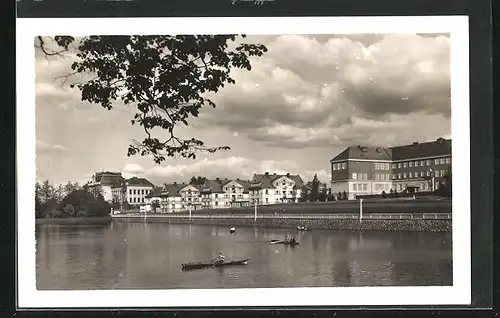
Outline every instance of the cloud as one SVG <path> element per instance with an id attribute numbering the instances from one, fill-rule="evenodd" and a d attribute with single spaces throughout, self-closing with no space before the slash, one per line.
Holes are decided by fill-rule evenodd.
<path id="1" fill-rule="evenodd" d="M 224 89 L 213 98 L 217 104 L 217 109 L 203 110 L 199 122 L 194 124 L 201 128 L 206 125 L 223 127 L 231 131 L 241 133 L 254 140 L 263 141 L 276 145 L 305 147 L 309 146 L 330 145 L 336 138 L 329 139 L 328 135 L 342 135 L 346 130 L 365 131 L 366 135 L 360 136 L 362 140 L 376 133 L 399 129 L 399 123 L 393 121 L 394 115 L 407 116 L 417 119 L 438 115 L 444 122 L 449 121 L 451 111 L 450 94 L 449 38 L 444 35 L 416 35 L 378 34 L 353 36 L 312 36 L 286 35 L 275 37 L 267 46 L 269 50 L 263 57 L 253 60 L 252 72 L 234 72 L 236 85 Z M 364 120 L 374 123 L 371 130 L 357 124 Z"/>
<path id="2" fill-rule="evenodd" d="M 36 153 L 39 155 L 47 154 L 51 154 L 60 155 L 68 152 L 69 150 L 63 146 L 58 144 L 50 144 L 46 142 L 37 139 L 36 144 Z"/>
<path id="3" fill-rule="evenodd" d="M 267 172 L 271 173 L 284 174 L 288 173 L 295 174 L 300 174 L 304 181 L 312 180 L 315 173 L 321 181 L 328 181 L 330 177 L 326 170 L 311 170 L 300 168 L 294 160 L 258 160 L 237 156 L 230 156 L 225 158 L 211 159 L 205 159 L 182 164 L 168 165 L 145 168 L 137 164 L 127 164 L 122 170 L 125 177 L 139 176 L 148 178 L 153 182 L 157 184 L 176 182 L 188 182 L 194 176 L 203 176 L 208 178 L 237 179 L 249 179 L 256 173 L 263 173 Z"/>

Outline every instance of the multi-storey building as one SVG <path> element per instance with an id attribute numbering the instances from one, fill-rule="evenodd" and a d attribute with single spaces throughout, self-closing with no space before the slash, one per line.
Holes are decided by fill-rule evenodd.
<path id="1" fill-rule="evenodd" d="M 333 194 L 346 192 L 348 199 L 355 199 L 356 195 L 376 194 L 393 191 L 401 192 L 411 187 L 417 191 L 428 191 L 438 188 L 443 181 L 447 171 L 451 171 L 451 140 L 439 138 L 435 141 L 394 147 L 387 148 L 381 147 L 355 146 L 349 147 L 331 160 L 331 190 Z"/>
<path id="2" fill-rule="evenodd" d="M 124 179 L 123 178 L 121 172 L 113 172 L 105 171 L 107 172 L 101 171 L 103 172 L 97 172 L 92 176 L 92 180 L 87 185 L 91 191 L 95 194 L 102 194 L 105 200 L 111 203 L 113 200 L 113 193 L 112 189 L 117 186 L 120 186 Z"/>
<path id="3" fill-rule="evenodd" d="M 223 208 L 227 206 L 226 203 L 228 201 L 222 188 L 222 181 L 218 178 L 214 180 L 206 180 L 204 184 L 200 186 L 202 204 L 202 208 L 206 209 L 210 209 Z"/>
<path id="4" fill-rule="evenodd" d="M 126 202 L 130 205 L 140 205 L 146 203 L 147 196 L 152 192 L 155 187 L 151 182 L 144 178 L 131 177 L 133 178 L 125 180 L 120 184 L 116 185 L 112 188 L 112 192 L 113 200 L 122 203 L 122 204 Z"/>
<path id="5" fill-rule="evenodd" d="M 302 190 L 304 186 L 304 182 L 299 175 L 283 174 L 271 174 L 267 172 L 264 174 L 255 174 L 250 182 L 249 191 L 250 204 L 275 204 L 282 203 L 297 202 L 301 195 Z"/>
<path id="6" fill-rule="evenodd" d="M 233 207 L 243 207 L 249 205 L 250 198 L 249 189 L 250 185 L 250 181 L 246 180 L 240 180 L 239 178 L 235 180 L 226 180 L 222 185 L 222 189 L 224 193 L 224 196 L 226 200 L 226 206 Z"/>
<path id="7" fill-rule="evenodd" d="M 202 208 L 202 199 L 200 195 L 200 191 L 199 187 L 191 184 L 179 184 L 174 182 L 173 184 L 164 184 L 161 194 L 160 208 L 163 213 L 182 212 L 180 211 L 196 210 Z"/>

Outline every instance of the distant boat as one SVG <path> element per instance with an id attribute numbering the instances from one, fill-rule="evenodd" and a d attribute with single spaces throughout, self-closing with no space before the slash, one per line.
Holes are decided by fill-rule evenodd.
<path id="1" fill-rule="evenodd" d="M 294 241 L 282 240 L 271 240 L 271 245 L 278 244 L 289 245 L 293 247 L 294 246 L 299 245 L 299 242 Z"/>
<path id="2" fill-rule="evenodd" d="M 182 268 L 182 270 L 191 270 L 207 268 L 214 267 L 223 267 L 228 266 L 243 265 L 247 265 L 249 260 L 250 259 L 242 259 L 244 260 L 229 261 L 225 261 L 221 263 L 214 263 L 214 261 L 203 262 L 199 262 L 185 263 L 181 264 Z"/>
<path id="3" fill-rule="evenodd" d="M 309 231 L 311 230 L 307 228 L 302 226 L 298 226 L 297 229 L 299 231 Z"/>
<path id="4" fill-rule="evenodd" d="M 230 233 L 233 234 L 237 231 L 236 230 L 234 226 L 230 228 Z"/>

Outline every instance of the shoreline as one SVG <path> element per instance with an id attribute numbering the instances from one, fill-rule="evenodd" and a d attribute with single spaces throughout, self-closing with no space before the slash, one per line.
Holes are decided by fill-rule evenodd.
<path id="1" fill-rule="evenodd" d="M 112 220 L 110 216 L 106 216 L 102 217 L 91 217 L 69 218 L 41 218 L 35 219 L 35 225 L 43 225 L 47 224 L 52 225 L 50 224 L 57 225 L 92 225 L 109 224 Z"/>
<path id="2" fill-rule="evenodd" d="M 391 232 L 452 232 L 452 219 L 408 219 L 404 220 L 396 219 L 363 219 L 360 223 L 360 220 L 355 218 L 346 219 L 304 218 L 292 218 L 290 219 L 278 217 L 258 218 L 255 220 L 252 218 L 189 218 L 188 216 L 171 218 L 167 216 L 145 217 L 132 217 L 123 216 L 112 218 L 112 222 L 137 223 L 157 223 L 182 224 L 230 226 L 276 228 L 291 228 L 295 230 L 298 226 L 304 226 L 310 229 L 353 231 L 361 231 L 370 232 L 374 231 Z"/>

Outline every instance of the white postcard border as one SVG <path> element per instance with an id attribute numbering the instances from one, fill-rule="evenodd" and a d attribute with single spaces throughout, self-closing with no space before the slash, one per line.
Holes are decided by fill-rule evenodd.
<path id="1" fill-rule="evenodd" d="M 469 97 L 469 36 L 467 16 L 441 16 L 409 17 L 296 17 L 262 18 L 103 18 L 59 19 L 17 19 L 16 49 L 17 57 L 17 207 L 17 256 L 18 308 L 44 308 L 109 307 L 117 308 L 144 307 L 280 306 L 353 305 L 440 305 L 469 304 L 471 300 L 470 240 L 470 164 Z M 367 33 L 443 33 L 451 33 L 451 94 L 452 114 L 453 188 L 455 195 L 453 199 L 453 287 L 345 287 L 289 288 L 205 289 L 175 290 L 103 290 L 81 291 L 38 291 L 36 287 L 34 189 L 36 177 L 35 154 L 35 82 L 34 37 L 38 35 L 61 35 L 174 34 L 341 34 Z"/>

